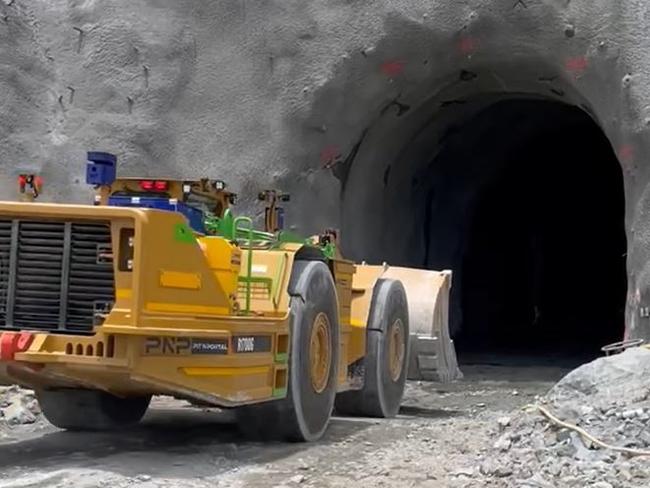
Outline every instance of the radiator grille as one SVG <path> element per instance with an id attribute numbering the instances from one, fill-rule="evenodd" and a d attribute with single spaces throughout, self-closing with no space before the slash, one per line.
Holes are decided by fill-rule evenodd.
<path id="1" fill-rule="evenodd" d="M 9 275 L 9 267 L 11 243 L 11 232 L 12 226 L 10 221 L 0 221 L 0 324 L 6 324 L 7 299 L 7 295 Z"/>
<path id="2" fill-rule="evenodd" d="M 114 282 L 111 247 L 110 224 L 102 222 L 83 223 L 60 221 L 12 220 L 0 220 L 0 329 L 23 329 L 81 333 L 92 332 L 96 310 L 109 309 L 114 301 Z"/>

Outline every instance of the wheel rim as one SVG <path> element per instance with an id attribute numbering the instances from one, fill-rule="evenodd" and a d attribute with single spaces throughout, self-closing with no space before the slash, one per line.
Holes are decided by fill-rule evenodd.
<path id="1" fill-rule="evenodd" d="M 321 393 L 326 389 L 329 378 L 330 365 L 332 356 L 330 336 L 330 324 L 326 315 L 321 312 L 315 317 L 311 331 L 310 350 L 310 375 L 313 388 L 316 393 Z"/>
<path id="2" fill-rule="evenodd" d="M 397 319 L 391 326 L 389 330 L 389 345 L 388 349 L 389 371 L 392 381 L 398 381 L 402 373 L 405 353 L 405 345 L 404 328 L 401 319 Z"/>

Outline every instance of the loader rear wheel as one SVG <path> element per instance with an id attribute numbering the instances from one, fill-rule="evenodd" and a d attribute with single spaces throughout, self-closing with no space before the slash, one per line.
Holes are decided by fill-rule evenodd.
<path id="1" fill-rule="evenodd" d="M 58 390 L 41 390 L 36 393 L 43 413 L 47 420 L 55 426 L 64 429 L 78 431 L 96 431 L 115 430 L 133 425 L 141 420 L 148 408 L 152 396 L 144 396 L 121 398 L 99 390 L 68 389 Z"/>
<path id="2" fill-rule="evenodd" d="M 331 273 L 326 265 L 319 261 L 295 261 L 289 287 L 290 299 L 290 342 L 287 396 L 282 399 L 237 409 L 238 422 L 242 431 L 248 436 L 295 441 L 314 441 L 322 436 L 329 423 L 336 393 L 339 355 L 339 331 L 337 298 Z"/>
<path id="3" fill-rule="evenodd" d="M 409 329 L 407 300 L 404 288 L 400 281 L 385 279 L 377 282 L 374 288 L 366 334 L 366 355 L 362 360 L 364 368 L 364 385 L 362 389 L 344 392 L 337 395 L 335 404 L 337 413 L 349 415 L 360 415 L 376 417 L 393 417 L 398 413 L 403 395 L 407 372 L 407 361 Z"/>

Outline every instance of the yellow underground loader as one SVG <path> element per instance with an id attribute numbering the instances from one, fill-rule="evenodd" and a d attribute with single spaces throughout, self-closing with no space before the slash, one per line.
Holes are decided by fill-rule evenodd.
<path id="1" fill-rule="evenodd" d="M 356 264 L 341 258 L 326 238 L 318 242 L 254 230 L 250 219 L 232 216 L 227 206 L 233 199 L 220 185 L 170 180 L 121 180 L 102 174 L 87 178 L 99 189 L 96 205 L 0 202 L 0 383 L 18 384 L 35 390 L 45 417 L 57 427 L 73 430 L 102 430 L 123 428 L 141 420 L 153 395 L 168 395 L 198 404 L 234 409 L 242 427 L 265 437 L 313 442 L 325 432 L 334 406 L 339 413 L 390 418 L 398 413 L 409 365 L 409 304 L 401 278 L 416 279 L 432 272 Z M 89 153 L 89 167 L 100 159 L 104 153 Z M 197 220 L 195 209 L 205 218 Z M 208 213 L 218 207 L 219 214 Z"/>

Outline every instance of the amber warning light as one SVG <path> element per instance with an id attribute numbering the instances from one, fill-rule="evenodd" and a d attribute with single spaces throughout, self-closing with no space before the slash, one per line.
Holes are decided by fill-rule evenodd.
<path id="1" fill-rule="evenodd" d="M 24 193 L 28 190 L 34 197 L 34 198 L 38 197 L 42 190 L 43 183 L 43 179 L 39 176 L 31 174 L 22 174 L 18 176 L 18 181 L 19 189 L 20 193 Z"/>

